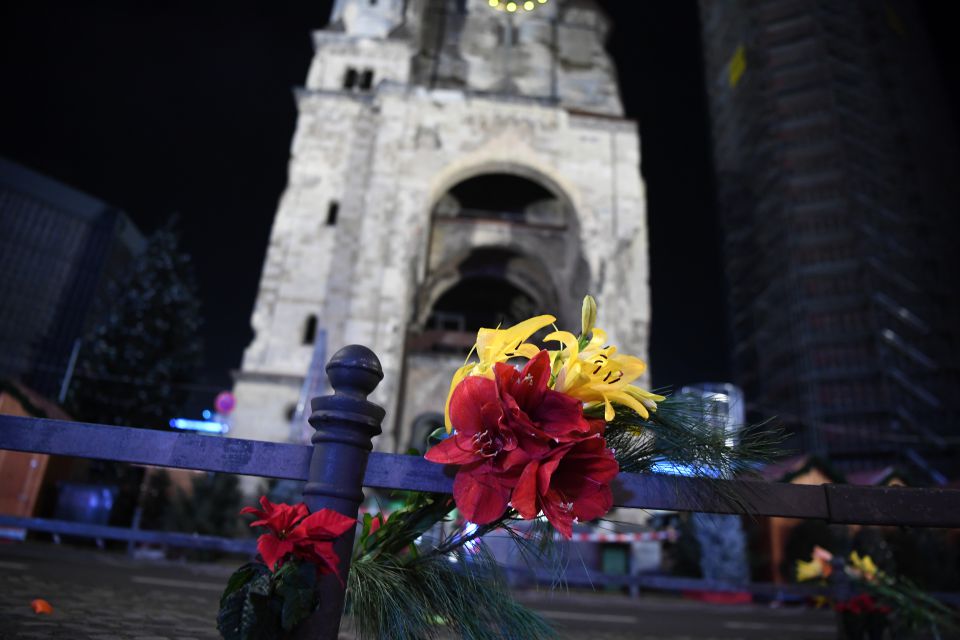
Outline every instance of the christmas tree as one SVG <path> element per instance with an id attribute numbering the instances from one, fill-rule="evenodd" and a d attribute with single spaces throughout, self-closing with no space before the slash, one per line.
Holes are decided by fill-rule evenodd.
<path id="1" fill-rule="evenodd" d="M 112 301 L 102 319 L 85 337 L 82 344 L 77 368 L 69 389 L 68 410 L 81 421 L 151 428 L 164 428 L 186 400 L 186 384 L 193 380 L 202 358 L 202 343 L 198 333 L 201 324 L 200 307 L 191 259 L 178 248 L 179 241 L 174 218 L 149 238 L 146 248 L 126 274 L 112 289 Z"/>

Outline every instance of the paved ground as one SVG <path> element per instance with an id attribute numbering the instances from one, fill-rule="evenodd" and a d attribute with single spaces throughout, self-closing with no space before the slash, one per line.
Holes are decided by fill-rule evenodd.
<path id="1" fill-rule="evenodd" d="M 218 597 L 227 576 L 238 563 L 212 564 L 137 561 L 120 554 L 38 544 L 0 543 L 0 640 L 52 638 L 103 640 L 135 640 L 218 639 L 215 622 Z M 665 597 L 628 598 L 619 595 L 554 592 L 519 592 L 518 597 L 553 622 L 564 640 L 577 638 L 601 640 L 732 640 L 736 639 L 825 640 L 837 637 L 831 612 L 775 608 L 753 605 L 713 605 Z M 49 600 L 56 611 L 50 617 L 33 614 L 30 601 L 38 596 Z"/>

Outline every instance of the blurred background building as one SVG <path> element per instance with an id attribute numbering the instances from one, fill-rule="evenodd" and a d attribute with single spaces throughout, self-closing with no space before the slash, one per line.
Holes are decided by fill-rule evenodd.
<path id="1" fill-rule="evenodd" d="M 273 440 L 300 439 L 306 399 L 318 394 L 323 364 L 336 348 L 352 343 L 368 344 L 380 357 L 386 375 L 373 398 L 389 410 L 378 446 L 385 449 L 424 448 L 426 434 L 440 424 L 451 372 L 462 363 L 479 327 L 509 324 L 538 313 L 555 313 L 560 327 L 577 328 L 582 296 L 589 291 L 599 300 L 603 326 L 624 350 L 646 357 L 650 319 L 645 195 L 640 175 L 637 124 L 624 118 L 612 61 L 604 47 L 609 19 L 591 2 L 492 3 L 487 0 L 339 0 L 334 6 L 329 26 L 314 34 L 315 55 L 304 87 L 297 92 L 299 114 L 286 188 L 275 219 L 252 321 L 256 336 L 246 351 L 235 389 L 238 400 L 231 435 Z"/>
<path id="2" fill-rule="evenodd" d="M 109 302 L 109 283 L 115 280 L 143 248 L 145 240 L 126 214 L 103 202 L 12 162 L 0 159 L 0 275 L 0 377 L 19 379 L 44 396 L 63 401 L 61 394 L 82 335 L 97 321 Z"/>
<path id="3" fill-rule="evenodd" d="M 756 416 L 777 416 L 796 426 L 804 450 L 827 457 L 842 470 L 901 463 L 937 482 L 957 460 L 947 439 L 958 435 L 960 420 L 960 301 L 957 297 L 960 190 L 957 142 L 936 65 L 915 6 L 909 2 L 788 0 L 701 2 L 700 9 L 719 204 L 722 217 L 736 375 Z"/>

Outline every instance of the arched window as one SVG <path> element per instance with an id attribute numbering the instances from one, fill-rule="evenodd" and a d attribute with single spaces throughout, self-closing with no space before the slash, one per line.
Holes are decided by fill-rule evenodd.
<path id="1" fill-rule="evenodd" d="M 359 89 L 365 91 L 370 90 L 372 86 L 373 82 L 373 70 L 367 69 L 361 74 L 359 82 Z"/>
<path id="2" fill-rule="evenodd" d="M 473 334 L 482 327 L 509 326 L 540 313 L 539 304 L 529 295 L 501 277 L 495 275 L 467 276 L 442 294 L 432 307 L 428 325 L 431 329 L 468 331 Z"/>
<path id="3" fill-rule="evenodd" d="M 343 83 L 343 89 L 352 89 L 356 86 L 358 78 L 358 74 L 355 68 L 348 68 L 345 73 Z"/>
<path id="4" fill-rule="evenodd" d="M 476 176 L 465 180 L 452 187 L 440 203 L 435 213 L 473 219 L 495 219 L 510 222 L 529 223 L 554 227 L 563 227 L 566 223 L 566 206 L 555 194 L 541 184 L 521 176 L 504 173 L 491 173 Z"/>
<path id="5" fill-rule="evenodd" d="M 317 325 L 318 321 L 317 316 L 311 314 L 307 319 L 304 327 L 303 338 L 303 345 L 313 345 L 316 339 Z"/>

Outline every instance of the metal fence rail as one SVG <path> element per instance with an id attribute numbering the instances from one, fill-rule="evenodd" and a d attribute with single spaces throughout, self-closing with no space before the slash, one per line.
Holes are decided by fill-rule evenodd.
<path id="1" fill-rule="evenodd" d="M 943 527 L 960 527 L 960 491 L 932 488 L 868 487 L 841 485 L 796 485 L 745 480 L 706 480 L 656 474 L 620 474 L 613 486 L 616 506 L 635 508 L 726 513 L 741 513 L 744 506 L 750 514 L 826 520 L 830 523 Z M 313 446 L 286 444 L 43 419 L 0 415 L 0 449 L 5 449 L 216 472 L 306 481 Z M 363 482 L 366 487 L 399 490 L 414 490 L 451 493 L 453 478 L 451 471 L 417 456 L 371 453 Z M 724 497 L 731 488 L 742 500 L 739 505 Z M 728 485 L 727 490 L 718 491 L 720 483 Z"/>
<path id="2" fill-rule="evenodd" d="M 0 514 L 0 527 L 8 527 L 61 535 L 151 544 L 180 548 L 199 549 L 253 556 L 256 551 L 256 539 L 234 539 L 207 535 L 138 529 L 41 518 L 24 518 Z"/>
<path id="3" fill-rule="evenodd" d="M 355 518 L 363 500 L 362 487 L 447 493 L 452 491 L 453 471 L 414 456 L 372 453 L 372 439 L 381 432 L 384 409 L 366 399 L 384 376 L 376 354 L 363 346 L 349 346 L 334 354 L 326 368 L 334 394 L 311 399 L 312 446 L 275 443 L 0 415 L 0 449 L 80 457 L 177 468 L 306 481 L 302 497 L 311 512 L 327 508 Z M 822 519 L 828 522 L 960 528 L 960 490 L 858 487 L 839 485 L 806 486 L 739 480 L 706 480 L 663 475 L 621 473 L 613 483 L 615 505 L 634 508 L 730 513 Z M 295 630 L 297 639 L 334 640 L 338 635 L 345 594 L 345 583 L 331 573 L 319 579 L 320 608 Z M 342 575 L 349 573 L 355 530 L 348 530 L 333 543 Z M 61 523 L 41 520 L 38 525 L 64 532 Z M 139 531 L 136 536 L 160 535 L 170 541 L 169 533 Z M 106 526 L 100 531 L 106 539 L 120 533 Z M 93 525 L 77 525 L 89 532 Z M 723 496 L 738 495 L 737 502 Z M 212 540 L 201 543 L 220 544 Z"/>

